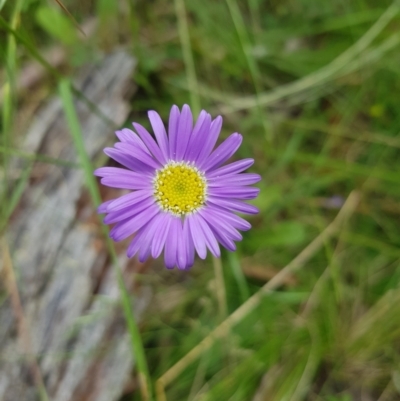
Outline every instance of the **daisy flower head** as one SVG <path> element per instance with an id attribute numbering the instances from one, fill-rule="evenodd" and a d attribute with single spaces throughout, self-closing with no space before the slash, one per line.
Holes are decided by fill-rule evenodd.
<path id="1" fill-rule="evenodd" d="M 214 121 L 207 112 L 201 111 L 195 124 L 189 105 L 184 105 L 181 111 L 176 105 L 171 108 L 167 132 L 159 115 L 154 111 L 149 111 L 148 116 L 156 139 L 140 124 L 133 123 L 134 131 L 126 128 L 116 132 L 119 141 L 111 148 L 105 148 L 104 153 L 126 168 L 102 167 L 95 171 L 95 175 L 99 176 L 103 185 L 132 191 L 118 198 L 104 202 L 98 209 L 99 213 L 106 213 L 105 224 L 114 224 L 109 237 L 118 242 L 135 234 L 127 250 L 128 258 L 137 254 L 141 263 L 151 256 L 156 259 L 164 251 L 164 260 L 167 268 L 187 269 L 194 264 L 195 252 L 204 260 L 208 248 L 215 257 L 220 257 L 219 244 L 232 251 L 236 250 L 235 242 L 243 239 L 239 231 L 250 229 L 251 225 L 235 213 L 256 214 L 259 209 L 243 201 L 255 198 L 260 190 L 250 185 L 260 181 L 260 175 L 242 172 L 254 163 L 254 159 L 245 159 L 223 165 L 236 152 L 242 141 L 242 136 L 236 132 L 215 148 L 222 125 L 222 119 L 219 115 Z"/>

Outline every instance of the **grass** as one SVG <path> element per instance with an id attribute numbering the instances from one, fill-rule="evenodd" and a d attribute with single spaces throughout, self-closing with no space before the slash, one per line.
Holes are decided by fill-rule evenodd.
<path id="1" fill-rule="evenodd" d="M 245 136 L 237 157 L 254 157 L 253 171 L 262 174 L 261 194 L 255 202 L 261 213 L 250 220 L 254 228 L 246 233 L 235 254 L 224 252 L 220 261 L 197 261 L 190 274 L 160 270 L 156 275 L 142 277 L 153 285 L 155 295 L 139 331 L 132 315 L 130 300 L 116 264 L 121 292 L 121 300 L 143 389 L 124 396 L 124 400 L 193 400 L 356 401 L 366 399 L 385 401 L 399 399 L 400 255 L 400 163 L 400 119 L 398 114 L 400 25 L 399 2 L 363 0 L 321 2 L 316 0 L 266 1 L 189 2 L 184 0 L 126 1 L 110 8 L 105 1 L 68 0 L 63 3 L 80 25 L 94 15 L 102 28 L 95 40 L 81 36 L 74 23 L 55 2 L 21 0 L 1 2 L 0 33 L 3 46 L 1 50 L 2 103 L 1 140 L 1 219 L 2 235 L 27 183 L 35 160 L 84 170 L 94 209 L 101 199 L 81 138 L 79 124 L 74 112 L 72 96 L 83 97 L 69 82 L 78 67 L 88 62 L 84 55 L 87 48 L 101 60 L 103 52 L 123 47 L 138 57 L 137 92 L 133 95 L 131 119 L 147 125 L 144 111 L 155 108 L 165 119 L 172 104 L 190 103 L 194 110 L 204 109 L 224 117 L 223 137 L 236 130 Z M 72 166 L 43 154 L 31 154 L 18 150 L 25 136 L 19 127 L 29 96 L 16 90 L 22 64 L 37 61 L 45 66 L 48 78 L 40 85 L 56 80 L 80 163 Z M 44 55 L 48 45 L 62 46 L 71 56 L 60 71 L 49 65 Z M 63 33 L 43 21 L 43 16 L 56 14 L 66 30 L 77 32 L 68 40 L 62 40 Z M 9 162 L 11 156 L 24 159 L 24 167 L 16 179 Z M 101 34 L 107 26 L 113 27 L 112 35 Z M 91 113 L 102 114 L 92 103 Z M 110 255 L 117 259 L 110 241 Z M 104 119 L 112 132 L 112 122 Z"/>
<path id="2" fill-rule="evenodd" d="M 152 399 L 152 388 L 150 376 L 138 327 L 134 317 L 130 297 L 123 278 L 117 255 L 112 242 L 108 235 L 108 228 L 103 226 L 104 234 L 110 254 L 111 254 L 120 291 L 121 303 L 126 321 L 131 340 L 132 351 L 135 362 L 136 361 L 142 395 L 144 399 Z M 85 149 L 82 132 L 80 126 L 78 117 L 74 106 L 72 86 L 68 79 L 60 80 L 59 87 L 59 91 L 70 132 L 81 164 L 85 174 L 85 180 L 94 206 L 98 207 L 101 202 L 101 198 L 96 179 L 93 174 L 94 169 Z"/>

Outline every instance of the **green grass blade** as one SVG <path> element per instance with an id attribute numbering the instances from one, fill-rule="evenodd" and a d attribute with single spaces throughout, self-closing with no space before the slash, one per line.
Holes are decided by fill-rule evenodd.
<path id="1" fill-rule="evenodd" d="M 129 295 L 122 276 L 121 267 L 119 266 L 117 256 L 113 244 L 108 235 L 108 228 L 102 225 L 107 242 L 108 248 L 113 260 L 113 264 L 117 278 L 119 287 L 121 294 L 121 301 L 131 340 L 133 358 L 136 362 L 142 389 L 142 395 L 145 400 L 153 400 L 151 380 L 146 360 L 145 353 L 138 326 L 135 320 Z M 96 180 L 93 174 L 93 168 L 90 160 L 86 152 L 80 125 L 73 101 L 73 92 L 71 84 L 68 79 L 62 79 L 59 83 L 59 91 L 70 133 L 85 175 L 85 181 L 91 195 L 93 203 L 97 206 L 101 203 L 101 199 Z"/>
<path id="2" fill-rule="evenodd" d="M 271 141 L 272 137 L 271 129 L 267 123 L 268 116 L 265 110 L 262 110 L 260 100 L 261 87 L 260 82 L 260 76 L 257 64 L 254 58 L 250 54 L 251 44 L 248 33 L 239 8 L 235 0 L 226 0 L 227 5 L 237 33 L 242 49 L 245 58 L 251 75 L 255 91 L 255 95 L 257 106 L 257 111 L 259 120 L 262 124 L 267 141 Z"/>
<path id="3" fill-rule="evenodd" d="M 230 102 L 230 104 L 222 108 L 223 113 L 229 113 L 240 110 L 267 105 L 287 97 L 317 86 L 323 84 L 339 74 L 340 71 L 349 70 L 350 64 L 360 63 L 357 57 L 369 47 L 370 45 L 385 28 L 394 17 L 399 13 L 400 7 L 398 2 L 394 1 L 381 16 L 363 36 L 354 44 L 332 61 L 320 69 L 301 78 L 294 82 L 282 85 L 268 93 L 262 93 L 258 96 L 251 96 L 244 98 L 236 99 Z M 361 63 L 366 64 L 364 58 Z"/>
<path id="4" fill-rule="evenodd" d="M 14 36 L 26 49 L 31 55 L 35 59 L 55 78 L 59 81 L 65 77 L 46 60 L 34 46 L 33 44 L 17 31 L 0 15 L 0 26 L 6 31 Z M 110 126 L 110 128 L 115 128 L 114 122 L 104 113 L 101 110 L 98 106 L 89 99 L 78 89 L 71 85 L 71 89 L 74 95 L 78 97 L 81 100 L 88 106 L 91 111 L 104 121 L 104 123 Z"/>
<path id="5" fill-rule="evenodd" d="M 7 147 L 0 146 L 0 154 L 6 154 L 15 156 L 26 160 L 42 162 L 43 163 L 62 166 L 65 167 L 75 168 L 79 168 L 81 166 L 77 163 L 66 160 L 53 158 L 53 157 L 41 154 L 35 154 L 22 151 L 18 149 Z"/>
<path id="6" fill-rule="evenodd" d="M 250 297 L 250 293 L 245 276 L 241 267 L 239 258 L 235 252 L 228 252 L 228 262 L 231 268 L 234 277 L 239 289 L 239 292 L 242 303 L 243 303 Z"/>
<path id="7" fill-rule="evenodd" d="M 4 203 L 4 207 L 1 208 L 0 225 L 0 233 L 2 233 L 6 228 L 9 219 L 14 210 L 18 204 L 21 197 L 23 193 L 30 176 L 32 166 L 31 165 L 24 169 L 22 174 L 14 188 L 10 196 L 7 197 L 7 202 Z"/>
<path id="8" fill-rule="evenodd" d="M 184 0 L 174 0 L 177 18 L 179 34 L 187 78 L 190 97 L 190 102 L 193 113 L 196 117 L 199 113 L 201 107 L 196 74 L 194 61 L 190 41 L 189 28 L 188 28 L 185 5 Z"/>
<path id="9" fill-rule="evenodd" d="M 2 124 L 2 144 L 5 148 L 11 146 L 11 142 L 13 127 L 13 120 L 15 112 L 15 85 L 17 66 L 17 44 L 14 36 L 10 33 L 7 34 L 7 43 L 5 59 L 5 63 L 6 81 L 3 87 L 3 96 L 4 100 L 3 104 L 1 120 Z M 9 157 L 9 153 L 4 153 L 2 157 L 4 176 L 1 197 L 0 195 L 1 202 L 4 206 L 8 201 L 8 192 L 10 192 L 8 175 Z M 14 31 L 17 28 L 23 0 L 18 0 L 15 2 L 10 21 L 10 26 Z M 1 220 L 5 219 L 5 217 L 1 215 Z"/>

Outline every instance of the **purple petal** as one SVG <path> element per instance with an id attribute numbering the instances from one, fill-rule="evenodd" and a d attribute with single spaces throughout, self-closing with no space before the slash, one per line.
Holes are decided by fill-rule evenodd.
<path id="1" fill-rule="evenodd" d="M 119 150 L 125 154 L 130 156 L 131 157 L 141 161 L 143 163 L 155 169 L 157 169 L 161 167 L 161 163 L 153 158 L 148 154 L 141 149 L 131 144 L 125 143 L 116 143 L 115 148 Z"/>
<path id="2" fill-rule="evenodd" d="M 115 131 L 115 133 L 118 138 L 121 142 L 126 142 L 135 143 L 135 141 L 133 138 L 133 133 L 131 130 L 123 129 L 121 130 L 119 130 Z"/>
<path id="3" fill-rule="evenodd" d="M 175 104 L 171 109 L 169 120 L 168 134 L 169 136 L 169 153 L 170 159 L 175 160 L 176 156 L 177 149 L 178 135 L 178 128 L 180 116 L 180 112 L 178 107 Z"/>
<path id="4" fill-rule="evenodd" d="M 138 258 L 141 263 L 144 263 L 150 256 L 151 251 L 150 249 L 150 245 L 144 242 L 143 246 L 140 249 Z"/>
<path id="5" fill-rule="evenodd" d="M 101 168 L 96 169 L 93 174 L 96 176 L 100 177 L 104 177 L 110 175 L 117 175 L 121 172 L 128 171 L 126 170 L 121 168 L 113 167 L 99 167 Z"/>
<path id="6" fill-rule="evenodd" d="M 181 222 L 180 218 L 176 217 L 171 217 L 171 222 L 168 236 L 165 245 L 164 259 L 166 267 L 170 269 L 174 268 L 177 263 L 177 254 L 178 242 L 179 230 L 181 230 Z"/>
<path id="7" fill-rule="evenodd" d="M 210 196 L 213 196 L 225 198 L 232 198 L 243 199 L 248 200 L 256 198 L 259 193 L 260 189 L 252 187 L 210 187 L 209 192 Z"/>
<path id="8" fill-rule="evenodd" d="M 153 192 L 146 190 L 139 190 L 122 196 L 116 199 L 109 203 L 107 208 L 107 212 L 112 212 L 120 210 L 125 208 L 129 206 L 133 206 L 138 203 L 145 199 L 153 196 Z"/>
<path id="9" fill-rule="evenodd" d="M 120 140 L 122 142 L 126 142 L 138 146 L 147 153 L 150 154 L 150 153 L 146 146 L 135 132 L 127 128 L 125 128 L 120 131 L 115 132 L 117 136 Z"/>
<path id="10" fill-rule="evenodd" d="M 208 113 L 203 110 L 200 114 L 198 118 L 189 141 L 189 143 L 186 151 L 185 160 L 194 162 L 196 160 L 202 148 L 202 145 L 209 132 L 211 123 L 211 117 Z"/>
<path id="11" fill-rule="evenodd" d="M 200 214 L 196 215 L 198 216 L 197 222 L 203 232 L 205 240 L 207 246 L 211 252 L 215 257 L 220 257 L 220 250 L 218 244 L 218 243 L 208 224 L 203 218 Z"/>
<path id="12" fill-rule="evenodd" d="M 223 118 L 219 115 L 211 124 L 208 134 L 204 136 L 202 146 L 199 154 L 197 160 L 201 161 L 207 158 L 210 154 L 214 147 L 216 143 L 222 127 Z"/>
<path id="13" fill-rule="evenodd" d="M 213 178 L 208 180 L 208 185 L 211 187 L 223 187 L 229 185 L 242 186 L 247 185 L 251 185 L 261 180 L 261 176 L 257 174 L 244 173 L 244 174 L 225 175 L 217 178 Z"/>
<path id="14" fill-rule="evenodd" d="M 150 197 L 140 202 L 136 203 L 134 206 L 130 206 L 126 208 L 119 210 L 111 212 L 104 218 L 104 224 L 111 224 L 116 222 L 121 221 L 138 214 L 152 206 L 155 202 L 153 198 Z"/>
<path id="15" fill-rule="evenodd" d="M 209 172 L 207 175 L 208 180 L 209 179 L 219 177 L 225 175 L 229 175 L 239 173 L 245 170 L 254 164 L 254 159 L 243 159 L 238 161 L 237 161 L 219 168 Z"/>
<path id="16" fill-rule="evenodd" d="M 122 165 L 134 171 L 142 173 L 147 175 L 152 172 L 154 172 L 154 169 L 140 161 L 123 152 L 113 148 L 105 148 L 104 153 Z"/>
<path id="17" fill-rule="evenodd" d="M 157 258 L 161 253 L 164 247 L 170 227 L 171 221 L 171 216 L 167 213 L 160 213 L 159 229 L 155 232 L 154 237 L 152 242 L 152 246 L 151 250 L 153 258 Z"/>
<path id="18" fill-rule="evenodd" d="M 137 123 L 133 123 L 133 125 L 136 130 L 147 147 L 156 159 L 164 165 L 167 161 L 164 156 L 160 148 L 157 144 L 156 142 L 150 134 L 144 127 Z"/>
<path id="19" fill-rule="evenodd" d="M 133 172 L 130 170 L 114 167 L 102 167 L 94 171 L 94 175 L 99 176 L 104 178 L 101 181 L 103 184 L 111 187 L 127 189 L 150 189 L 152 186 L 152 177 L 146 174 Z"/>
<path id="20" fill-rule="evenodd" d="M 157 112 L 151 110 L 148 112 L 148 116 L 159 146 L 162 153 L 164 157 L 164 163 L 169 160 L 169 145 L 166 131 L 163 123 L 160 116 Z"/>
<path id="21" fill-rule="evenodd" d="M 243 238 L 239 231 L 226 221 L 221 219 L 218 215 L 214 213 L 212 208 L 206 208 L 199 212 L 202 216 L 208 223 L 214 232 L 217 232 L 226 235 L 227 237 L 236 241 L 241 241 Z"/>
<path id="22" fill-rule="evenodd" d="M 176 160 L 181 161 L 185 154 L 190 137 L 192 133 L 193 125 L 193 118 L 189 105 L 185 104 L 182 109 L 179 121 L 177 138 L 176 155 Z"/>
<path id="23" fill-rule="evenodd" d="M 134 256 L 142 247 L 146 248 L 148 244 L 145 242 L 145 238 L 147 233 L 149 229 L 153 224 L 154 219 L 152 219 L 140 229 L 138 231 L 135 235 L 135 236 L 131 242 L 127 250 L 127 256 L 130 258 Z"/>
<path id="24" fill-rule="evenodd" d="M 100 214 L 106 213 L 109 206 L 115 199 L 111 199 L 111 200 L 106 201 L 101 204 L 97 209 L 97 212 Z"/>
<path id="25" fill-rule="evenodd" d="M 218 231 L 213 228 L 212 230 L 214 234 L 218 241 L 219 242 L 227 249 L 231 251 L 235 251 L 236 250 L 236 246 L 233 240 L 227 236 L 224 232 Z"/>
<path id="26" fill-rule="evenodd" d="M 138 258 L 141 263 L 144 263 L 149 257 L 151 253 L 151 247 L 150 249 L 151 242 L 150 244 L 146 242 L 146 240 L 143 241 L 143 245 L 141 248 L 139 252 L 139 256 Z M 147 237 L 147 233 L 146 231 L 146 235 Z"/>
<path id="27" fill-rule="evenodd" d="M 166 214 L 159 213 L 152 219 L 151 223 L 146 231 L 145 235 L 143 239 L 143 245 L 140 250 L 139 255 L 139 262 L 143 262 L 150 256 L 153 243 L 155 235 L 159 231 L 164 218 Z"/>
<path id="28" fill-rule="evenodd" d="M 248 214 L 256 214 L 259 212 L 258 208 L 254 206 L 237 200 L 229 199 L 216 198 L 216 197 L 209 196 L 207 200 L 208 203 L 212 204 L 231 211 L 236 212 Z"/>
<path id="29" fill-rule="evenodd" d="M 195 251 L 192 236 L 190 235 L 190 231 L 188 219 L 186 218 L 183 223 L 183 237 L 185 240 L 186 245 L 186 249 L 187 269 L 193 266 L 194 262 Z"/>
<path id="30" fill-rule="evenodd" d="M 110 237 L 116 241 L 120 241 L 126 238 L 136 232 L 142 227 L 146 224 L 159 212 L 159 208 L 155 205 L 149 208 L 142 212 L 132 217 L 118 223 L 111 229 L 110 233 Z"/>
<path id="31" fill-rule="evenodd" d="M 156 231 L 158 226 L 157 223 L 157 219 L 159 215 L 157 215 L 141 228 L 136 234 L 129 246 L 127 252 L 128 257 L 130 258 L 135 255 L 140 250 L 139 257 L 139 261 L 143 262 L 150 256 L 151 236 L 151 232 L 154 232 L 155 229 Z"/>
<path id="32" fill-rule="evenodd" d="M 181 219 L 179 222 L 179 227 L 177 231 L 177 240 L 178 244 L 177 249 L 177 257 L 176 255 L 178 269 L 183 270 L 184 270 L 188 267 L 187 262 L 187 246 L 188 248 L 187 240 L 183 235 L 183 229 Z"/>
<path id="33" fill-rule="evenodd" d="M 251 228 L 251 224 L 242 218 L 236 215 L 235 214 L 216 207 L 208 207 L 207 209 L 207 213 L 208 213 L 214 217 L 214 219 L 219 220 L 225 220 L 224 223 L 232 226 L 237 229 L 242 231 L 246 231 L 250 229 Z"/>
<path id="34" fill-rule="evenodd" d="M 190 232 L 193 242 L 195 248 L 198 254 L 201 259 L 205 259 L 207 252 L 206 245 L 206 241 L 202 230 L 198 221 L 199 216 L 196 214 L 192 214 L 194 215 L 189 215 L 185 218 L 187 219 Z"/>
<path id="35" fill-rule="evenodd" d="M 242 137 L 239 133 L 234 133 L 227 138 L 224 142 L 215 149 L 207 159 L 199 161 L 199 165 L 203 170 L 208 171 L 218 167 L 230 158 L 236 151 L 239 147 L 242 141 Z"/>
<path id="36" fill-rule="evenodd" d="M 125 170 L 121 170 L 125 172 L 118 175 L 113 175 L 104 177 L 101 179 L 101 183 L 106 186 L 114 188 L 127 189 L 134 190 L 147 189 L 151 190 L 152 186 L 151 178 L 131 171 Z"/>

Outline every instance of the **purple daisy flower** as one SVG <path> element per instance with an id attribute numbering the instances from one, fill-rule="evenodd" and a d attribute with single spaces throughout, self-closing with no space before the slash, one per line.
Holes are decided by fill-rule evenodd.
<path id="1" fill-rule="evenodd" d="M 202 110 L 194 126 L 192 113 L 188 105 L 184 105 L 181 112 L 177 106 L 172 107 L 169 120 L 168 135 L 159 114 L 150 110 L 148 114 L 156 139 L 140 124 L 132 123 L 137 133 L 127 129 L 115 132 L 120 141 L 111 148 L 106 148 L 103 152 L 126 168 L 103 167 L 96 170 L 95 175 L 99 176 L 103 185 L 133 191 L 118 198 L 105 202 L 99 207 L 98 213 L 108 213 L 104 220 L 106 224 L 116 223 L 110 232 L 110 237 L 118 242 L 136 233 L 126 252 L 129 258 L 138 253 L 142 262 L 150 256 L 157 258 L 163 250 L 166 268 L 187 269 L 194 264 L 195 250 L 201 259 L 205 259 L 208 248 L 215 257 L 220 257 L 219 243 L 231 251 L 236 250 L 235 241 L 243 239 L 238 230 L 248 230 L 252 225 L 234 213 L 256 214 L 259 209 L 244 202 L 257 196 L 260 189 L 248 186 L 259 181 L 261 177 L 257 174 L 241 174 L 254 163 L 254 159 L 244 159 L 222 166 L 236 151 L 242 142 L 242 136 L 237 133 L 232 134 L 214 150 L 222 125 L 221 115 L 213 120 L 207 112 Z"/>

